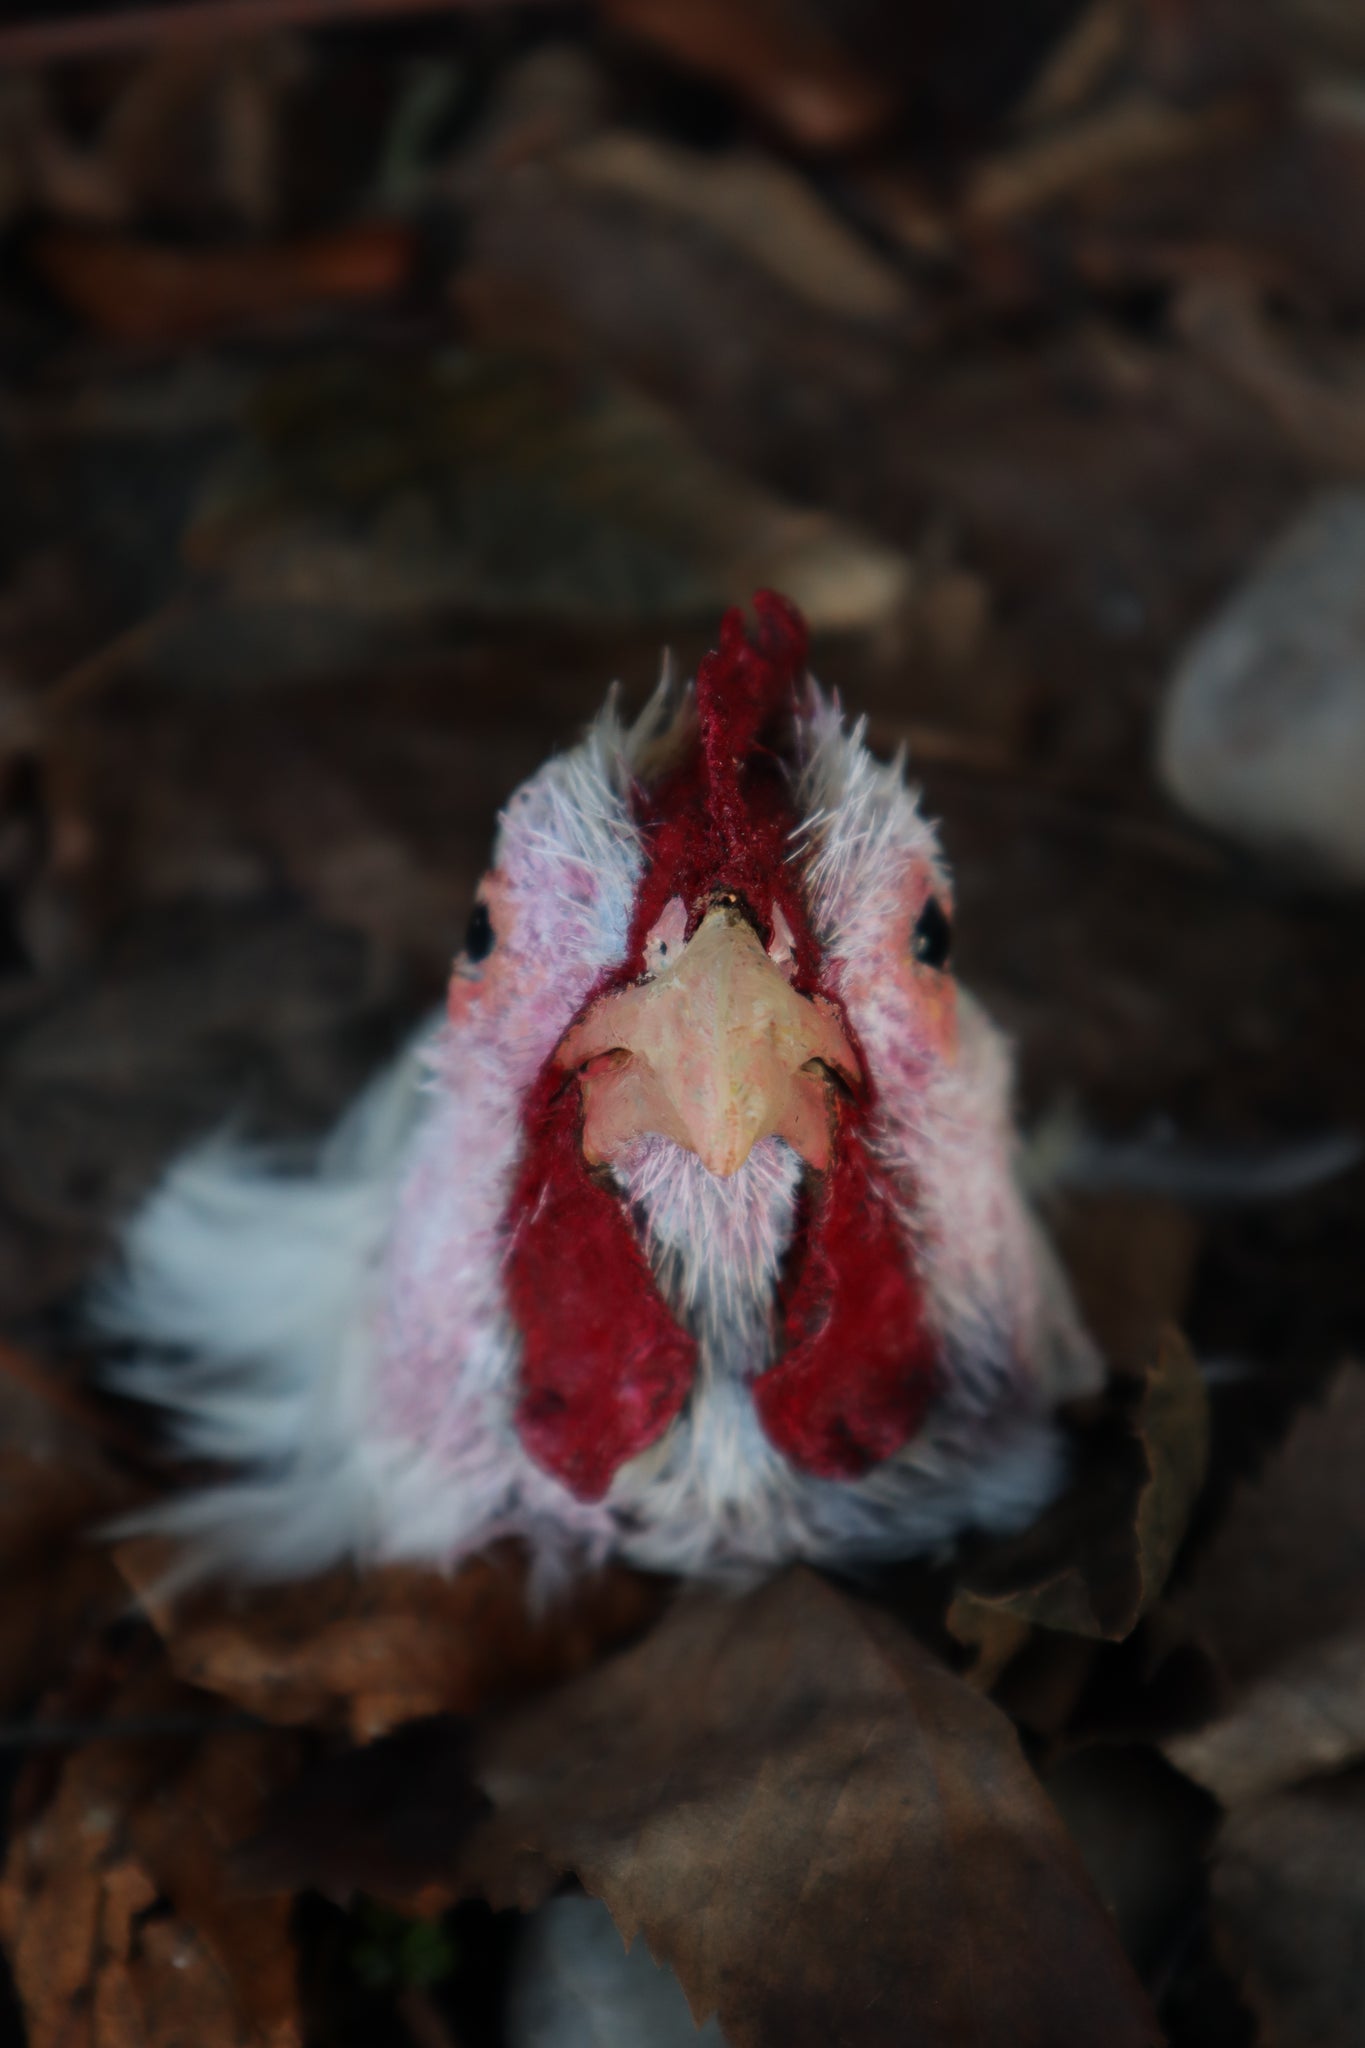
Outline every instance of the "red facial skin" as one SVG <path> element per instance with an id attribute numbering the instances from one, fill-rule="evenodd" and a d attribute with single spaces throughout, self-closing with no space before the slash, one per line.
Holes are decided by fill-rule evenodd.
<path id="1" fill-rule="evenodd" d="M 578 1084 L 551 1060 L 527 1103 L 523 1162 L 508 1214 L 507 1296 L 522 1339 L 519 1433 L 529 1454 L 583 1500 L 603 1497 L 619 1467 L 658 1439 L 682 1411 L 695 1371 L 696 1345 L 665 1308 L 621 1200 L 583 1158 Z M 864 1136 L 873 1100 L 868 1083 L 840 1105 L 830 1168 L 815 1179 L 792 1249 L 776 1362 L 752 1384 L 756 1409 L 771 1442 L 802 1470 L 829 1479 L 853 1479 L 900 1449 L 917 1430 L 933 1390 L 937 1358 L 895 1193 L 873 1159 Z M 719 895 L 733 896 L 762 918 L 779 908 L 791 935 L 790 982 L 802 995 L 838 998 L 820 985 L 819 956 L 789 852 L 794 819 L 779 765 L 761 743 L 764 731 L 791 701 L 805 668 L 805 626 L 784 600 L 760 592 L 758 639 L 748 642 L 738 612 L 723 621 L 720 649 L 698 671 L 698 752 L 640 807 L 652 857 L 640 888 L 629 958 L 583 1008 L 640 977 L 649 933 L 673 897 L 688 904 L 690 932 Z M 903 952 L 875 965 L 877 971 L 918 974 Z M 941 1003 L 943 1036 L 952 1034 L 951 992 L 930 1000 Z"/>
<path id="2" fill-rule="evenodd" d="M 693 1381 L 697 1344 L 670 1316 L 616 1195 L 603 1177 L 586 1171 L 581 1152 L 581 1112 L 576 1085 L 556 1069 L 548 1068 L 528 1124 L 533 1134 L 513 1198 L 513 1213 L 519 1217 L 509 1256 L 508 1284 L 522 1339 L 522 1389 L 516 1424 L 527 1453 L 583 1500 L 603 1497 L 618 1467 L 660 1436 L 679 1414 Z"/>

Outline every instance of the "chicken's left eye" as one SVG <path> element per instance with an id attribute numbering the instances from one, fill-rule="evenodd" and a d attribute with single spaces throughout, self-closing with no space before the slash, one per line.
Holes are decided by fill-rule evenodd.
<path id="1" fill-rule="evenodd" d="M 477 964 L 485 960 L 492 951 L 495 941 L 495 935 L 486 902 L 478 900 L 471 911 L 466 931 L 463 950 L 468 960 Z"/>
<path id="2" fill-rule="evenodd" d="M 911 938 L 911 951 L 916 961 L 939 971 L 947 966 L 951 950 L 951 923 L 938 898 L 931 896 L 926 902 L 916 922 Z"/>

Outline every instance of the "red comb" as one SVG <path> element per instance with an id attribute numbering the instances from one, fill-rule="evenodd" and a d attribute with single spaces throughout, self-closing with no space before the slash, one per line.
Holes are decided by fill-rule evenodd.
<path id="1" fill-rule="evenodd" d="M 718 646 L 700 664 L 696 683 L 699 741 L 695 754 L 657 790 L 641 794 L 641 808 L 652 857 L 637 900 L 627 972 L 639 973 L 643 939 L 670 898 L 681 895 L 695 918 L 709 895 L 732 889 L 763 919 L 779 903 L 796 938 L 800 968 L 807 973 L 815 962 L 803 908 L 786 866 L 792 818 L 786 780 L 778 760 L 759 745 L 764 730 L 793 698 L 806 664 L 807 632 L 799 611 L 775 592 L 759 591 L 753 601 L 759 625 L 751 640 L 739 609 L 728 611 L 721 624 Z"/>
<path id="2" fill-rule="evenodd" d="M 794 605 L 776 593 L 762 589 L 753 597 L 759 625 L 755 639 L 749 640 L 741 611 L 733 607 L 722 619 L 718 647 L 704 658 L 698 669 L 696 688 L 702 752 L 709 797 L 728 837 L 742 824 L 743 800 L 739 774 L 760 733 L 790 697 L 805 670 L 808 642 L 806 624 Z"/>

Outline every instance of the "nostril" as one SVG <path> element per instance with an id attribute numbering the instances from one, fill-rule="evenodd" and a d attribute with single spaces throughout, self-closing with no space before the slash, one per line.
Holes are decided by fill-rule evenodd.
<path id="1" fill-rule="evenodd" d="M 625 1066 L 633 1058 L 630 1049 L 623 1047 L 615 1047 L 599 1053 L 593 1056 L 577 1069 L 579 1079 L 594 1079 Z"/>
<path id="2" fill-rule="evenodd" d="M 850 1100 L 855 1099 L 855 1088 L 851 1077 L 832 1064 L 818 1057 L 813 1057 L 805 1062 L 800 1070 L 802 1073 L 827 1082 L 838 1097 Z"/>

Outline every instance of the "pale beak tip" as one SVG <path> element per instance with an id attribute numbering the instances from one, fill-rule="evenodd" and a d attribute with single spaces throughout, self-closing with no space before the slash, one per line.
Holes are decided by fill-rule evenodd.
<path id="1" fill-rule="evenodd" d="M 751 1143 L 731 1141 L 722 1146 L 696 1146 L 697 1155 L 703 1166 L 714 1176 L 720 1178 L 730 1178 L 743 1166 L 752 1149 Z"/>

